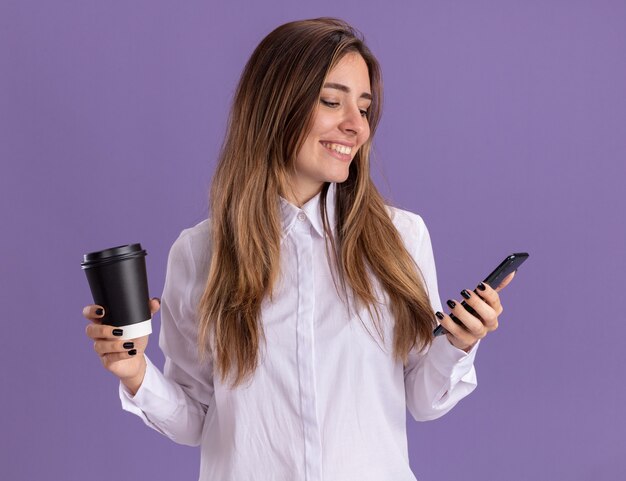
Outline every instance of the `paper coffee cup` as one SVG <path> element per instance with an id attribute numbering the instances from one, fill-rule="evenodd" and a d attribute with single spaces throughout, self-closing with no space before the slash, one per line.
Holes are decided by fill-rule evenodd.
<path id="1" fill-rule="evenodd" d="M 105 312 L 101 323 L 123 329 L 122 339 L 131 339 L 147 335 L 152 332 L 151 321 L 151 314 L 149 306 L 149 295 L 145 259 L 146 251 L 142 249 L 140 244 L 131 244 L 84 254 L 81 266 L 87 277 L 95 304 L 102 306 Z"/>

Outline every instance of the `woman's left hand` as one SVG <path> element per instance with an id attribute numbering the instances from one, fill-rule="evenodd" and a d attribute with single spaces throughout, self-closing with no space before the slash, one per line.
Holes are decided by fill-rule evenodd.
<path id="1" fill-rule="evenodd" d="M 497 329 L 498 325 L 498 317 L 503 311 L 498 292 L 507 286 L 514 277 L 515 271 L 503 280 L 501 284 L 495 289 L 484 283 L 479 284 L 475 292 L 468 289 L 461 291 L 465 302 L 474 309 L 479 317 L 471 314 L 462 306 L 460 301 L 452 300 L 446 301 L 452 313 L 463 323 L 463 327 L 457 324 L 446 313 L 437 313 L 440 322 L 446 330 L 448 339 L 454 346 L 467 352 L 476 344 L 478 340 L 484 338 L 488 333 Z M 484 290 L 480 288 L 484 285 Z"/>

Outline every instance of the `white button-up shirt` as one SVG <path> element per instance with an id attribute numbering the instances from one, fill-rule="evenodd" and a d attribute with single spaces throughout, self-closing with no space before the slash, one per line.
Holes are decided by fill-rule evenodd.
<path id="1" fill-rule="evenodd" d="M 263 302 L 261 316 L 267 342 L 261 344 L 259 365 L 251 381 L 232 390 L 215 375 L 210 357 L 203 362 L 198 361 L 196 308 L 206 283 L 210 258 L 210 224 L 206 220 L 182 232 L 170 250 L 161 310 L 160 346 L 166 358 L 163 374 L 149 361 L 144 381 L 134 397 L 120 383 L 120 396 L 123 408 L 138 415 L 146 424 L 179 443 L 201 447 L 200 481 L 415 481 L 409 465 L 406 430 L 406 408 L 416 420 L 431 420 L 444 414 L 477 386 L 473 363 L 476 347 L 468 354 L 452 346 L 445 336 L 437 337 L 427 352 L 412 352 L 405 366 L 393 357 L 393 320 L 387 305 L 382 304 L 383 342 L 364 308 L 347 307 L 336 292 L 327 258 L 318 195 L 300 209 L 281 198 L 283 226 L 280 277 L 273 300 Z M 391 218 L 424 276 L 433 310 L 442 310 L 437 287 L 435 265 L 428 231 L 419 215 L 389 207 Z M 327 202 L 330 225 L 334 226 L 334 183 L 330 186 Z"/>

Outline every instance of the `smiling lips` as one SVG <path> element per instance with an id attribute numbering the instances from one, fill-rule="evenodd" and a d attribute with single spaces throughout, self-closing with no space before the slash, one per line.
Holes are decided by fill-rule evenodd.
<path id="1" fill-rule="evenodd" d="M 321 142 L 321 144 L 338 158 L 342 160 L 351 160 L 352 147 L 340 144 L 327 142 Z"/>

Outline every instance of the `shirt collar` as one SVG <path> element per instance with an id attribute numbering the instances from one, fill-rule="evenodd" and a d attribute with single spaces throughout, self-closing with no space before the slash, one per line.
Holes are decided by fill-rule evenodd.
<path id="1" fill-rule="evenodd" d="M 320 207 L 321 191 L 300 208 L 292 204 L 281 196 L 280 203 L 283 231 L 286 235 L 298 220 L 299 215 L 304 214 L 319 236 L 323 237 L 325 236 Z M 330 183 L 326 198 L 326 207 L 330 228 L 334 233 L 335 225 L 335 199 L 336 183 Z"/>

